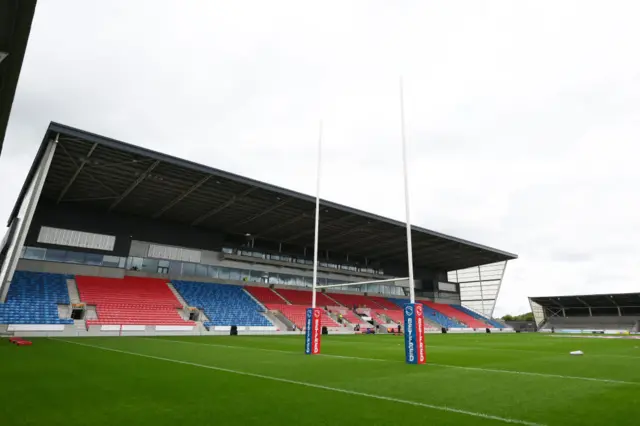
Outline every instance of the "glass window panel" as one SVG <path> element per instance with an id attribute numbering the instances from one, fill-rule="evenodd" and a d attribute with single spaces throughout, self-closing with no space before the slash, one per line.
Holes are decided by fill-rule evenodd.
<path id="1" fill-rule="evenodd" d="M 118 267 L 120 263 L 121 258 L 116 256 L 105 255 L 107 256 L 103 256 L 103 266 L 110 267 Z"/>
<path id="2" fill-rule="evenodd" d="M 182 262 L 178 261 L 170 261 L 169 272 L 174 276 L 178 276 L 182 275 Z"/>
<path id="3" fill-rule="evenodd" d="M 77 263 L 81 264 L 85 262 L 85 254 L 76 252 L 68 251 L 70 252 L 66 252 L 65 261 L 65 262 L 72 263 Z"/>
<path id="4" fill-rule="evenodd" d="M 121 257 L 118 265 L 119 268 L 125 268 L 125 264 L 127 259 L 125 257 Z"/>
<path id="5" fill-rule="evenodd" d="M 251 282 L 262 282 L 262 277 L 264 273 L 261 271 L 250 271 L 250 275 L 249 280 Z"/>
<path id="6" fill-rule="evenodd" d="M 127 261 L 127 268 L 131 270 L 140 270 L 142 266 L 142 258 L 136 257 L 129 257 Z"/>
<path id="7" fill-rule="evenodd" d="M 196 276 L 199 277 L 207 277 L 208 275 L 208 265 L 198 264 L 196 264 L 195 273 Z"/>
<path id="8" fill-rule="evenodd" d="M 25 247 L 24 253 L 23 257 L 26 259 L 38 260 L 42 260 L 46 258 L 45 257 L 46 249 L 40 248 L 29 247 Z"/>
<path id="9" fill-rule="evenodd" d="M 230 276 L 230 268 L 220 267 L 218 271 L 218 278 L 220 279 L 224 279 L 228 280 Z"/>
<path id="10" fill-rule="evenodd" d="M 209 265 L 208 267 L 208 271 L 207 273 L 209 278 L 218 278 L 218 271 L 219 273 L 218 267 Z"/>
<path id="11" fill-rule="evenodd" d="M 141 269 L 142 271 L 156 273 L 158 269 L 158 260 L 155 259 L 143 258 L 142 266 Z"/>
<path id="12" fill-rule="evenodd" d="M 95 266 L 99 266 L 103 265 L 103 255 L 99 254 L 86 253 L 85 256 L 85 264 Z"/>
<path id="13" fill-rule="evenodd" d="M 241 280 L 241 275 L 240 270 L 234 268 L 230 268 L 229 271 L 229 279 L 238 281 Z"/>
<path id="14" fill-rule="evenodd" d="M 48 249 L 45 256 L 45 260 L 49 261 L 60 262 L 65 262 L 66 252 L 61 250 Z"/>
<path id="15" fill-rule="evenodd" d="M 191 277 L 195 277 L 196 273 L 195 269 L 196 265 L 192 263 L 183 263 L 182 266 L 182 275 L 184 276 Z"/>
<path id="16" fill-rule="evenodd" d="M 240 273 L 240 280 L 244 282 L 248 282 L 250 278 L 250 275 L 251 271 L 249 270 L 244 270 L 244 269 L 239 271 Z"/>
<path id="17" fill-rule="evenodd" d="M 279 284 L 280 282 L 279 278 L 279 274 L 275 273 L 271 273 L 269 274 L 269 278 L 268 280 L 269 284 Z"/>

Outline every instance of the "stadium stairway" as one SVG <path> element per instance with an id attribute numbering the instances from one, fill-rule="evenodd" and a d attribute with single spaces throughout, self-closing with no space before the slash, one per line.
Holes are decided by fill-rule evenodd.
<path id="1" fill-rule="evenodd" d="M 440 313 L 450 318 L 457 320 L 462 323 L 466 326 L 472 328 L 487 328 L 488 324 L 473 317 L 457 309 L 450 305 L 442 304 L 429 301 L 423 301 L 423 304 Z"/>
<path id="2" fill-rule="evenodd" d="M 451 304 L 452 307 L 480 321 L 487 323 L 491 327 L 501 329 L 507 328 L 499 322 L 481 315 L 480 314 L 469 309 L 461 305 Z"/>
<path id="3" fill-rule="evenodd" d="M 303 330 L 306 324 L 306 312 L 307 306 L 301 305 L 268 304 L 266 304 L 267 309 L 281 312 L 288 320 L 295 324 L 298 329 Z M 343 327 L 331 318 L 323 308 L 321 319 L 321 325 L 334 328 Z"/>
<path id="4" fill-rule="evenodd" d="M 210 320 L 204 323 L 205 327 L 220 326 L 226 327 L 234 325 L 252 327 L 275 327 L 263 314 L 263 309 L 250 295 L 245 292 L 243 287 L 235 285 L 204 283 L 189 281 L 180 281 L 174 280 L 173 284 L 175 288 L 189 305 L 203 310 Z"/>
<path id="5" fill-rule="evenodd" d="M 173 326 L 184 325 L 195 326 L 194 322 L 184 320 L 177 311 L 183 307 L 163 279 L 158 279 L 126 276 L 122 279 L 82 276 L 76 276 L 76 282 L 81 300 L 88 305 L 95 305 L 98 319 L 94 320 L 87 320 L 87 325 L 169 325 Z"/>
<path id="6" fill-rule="evenodd" d="M 397 307 L 394 309 L 372 309 L 371 312 L 374 315 L 379 317 L 381 321 L 377 321 L 383 324 L 395 323 L 396 324 L 404 324 L 404 315 L 403 311 Z"/>
<path id="7" fill-rule="evenodd" d="M 78 290 L 77 285 L 74 278 L 67 278 L 66 280 L 67 288 L 70 300 L 70 303 L 74 304 L 76 303 L 80 303 L 80 298 Z"/>
<path id="8" fill-rule="evenodd" d="M 188 304 L 177 290 L 173 284 L 174 283 L 168 283 L 167 285 L 178 301 L 182 306 L 183 308 L 188 307 L 189 307 L 189 304 Z"/>
<path id="9" fill-rule="evenodd" d="M 70 305 L 70 300 L 66 283 L 67 275 L 20 271 L 16 271 L 13 278 L 7 294 L 7 299 L 5 303 L 0 305 L 0 323 L 5 324 L 74 324 L 70 318 L 60 318 L 59 314 L 58 305 Z"/>
<path id="10" fill-rule="evenodd" d="M 362 327 L 371 327 L 371 324 L 365 321 L 358 315 L 352 311 L 348 308 L 340 306 L 329 306 L 328 309 L 329 313 L 334 314 L 337 318 L 341 313 L 344 319 L 350 324 L 354 325 L 358 324 Z"/>

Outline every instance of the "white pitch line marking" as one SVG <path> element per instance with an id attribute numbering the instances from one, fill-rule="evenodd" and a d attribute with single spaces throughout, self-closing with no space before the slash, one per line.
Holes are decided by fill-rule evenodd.
<path id="1" fill-rule="evenodd" d="M 495 369 L 478 367 L 470 367 L 453 365 L 427 362 L 427 367 L 432 366 L 493 373 L 512 374 L 570 380 L 578 380 L 616 384 L 633 385 L 639 386 L 640 382 L 626 381 L 611 379 L 595 378 L 579 376 L 560 375 L 547 373 L 541 373 L 499 369 Z M 283 353 L 299 355 L 299 352 L 244 346 L 240 346 L 213 344 L 166 339 L 144 338 L 150 340 L 171 342 L 204 346 L 217 347 L 236 349 L 251 349 L 263 351 Z M 359 357 L 325 354 L 319 354 L 324 357 L 330 357 L 380 362 L 405 362 L 403 361 L 374 358 Z"/>
<path id="2" fill-rule="evenodd" d="M 459 414 L 498 421 L 506 423 L 530 426 L 545 426 L 537 423 L 491 415 L 483 413 L 475 412 L 443 406 L 433 405 L 415 401 L 405 400 L 397 398 L 360 392 L 305 382 L 246 372 L 219 367 L 195 363 L 162 357 L 144 354 L 82 343 L 57 338 L 50 339 L 52 340 L 108 351 L 175 363 L 246 376 L 285 383 L 357 396 L 421 407 L 441 411 Z"/>
<path id="3" fill-rule="evenodd" d="M 296 352 L 284 350 L 245 346 L 223 345 L 222 344 L 206 343 L 193 342 L 168 339 L 161 338 L 157 339 L 149 337 L 143 338 L 146 339 L 156 341 L 162 341 L 185 344 L 214 347 L 238 349 L 249 349 L 270 352 L 282 353 L 296 355 L 301 355 L 301 352 Z M 360 357 L 326 354 L 320 354 L 320 356 L 325 357 L 347 359 L 351 359 L 382 362 L 394 362 L 389 360 L 383 359 Z"/>

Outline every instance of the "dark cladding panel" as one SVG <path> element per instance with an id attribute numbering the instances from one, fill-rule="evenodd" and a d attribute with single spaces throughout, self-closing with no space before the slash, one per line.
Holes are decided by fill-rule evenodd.
<path id="1" fill-rule="evenodd" d="M 222 246 L 222 235 L 214 231 L 192 227 L 182 224 L 126 215 L 81 209 L 71 205 L 57 205 L 50 203 L 39 203 L 27 236 L 26 246 L 48 246 L 37 242 L 38 236 L 41 226 L 47 226 L 116 236 L 114 251 L 107 253 L 118 256 L 128 256 L 131 240 L 145 241 L 204 250 L 220 250 Z M 108 252 L 83 249 L 82 251 L 104 253 Z"/>

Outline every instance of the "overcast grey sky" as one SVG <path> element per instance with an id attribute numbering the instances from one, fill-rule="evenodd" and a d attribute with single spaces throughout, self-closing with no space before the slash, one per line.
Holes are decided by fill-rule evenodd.
<path id="1" fill-rule="evenodd" d="M 94 1 L 40 0 L 38 6 L 0 165 L 0 218 L 7 218 L 48 122 L 52 120 L 311 194 L 315 191 L 315 147 L 319 118 L 325 119 L 323 198 L 402 220 L 404 216 L 399 120 L 398 75 L 404 75 L 413 216 L 415 224 L 520 254 L 520 259 L 509 264 L 495 314 L 527 312 L 527 296 L 578 293 L 640 291 L 640 167 L 640 58 L 638 54 L 640 3 L 633 1 L 321 1 Z"/>

